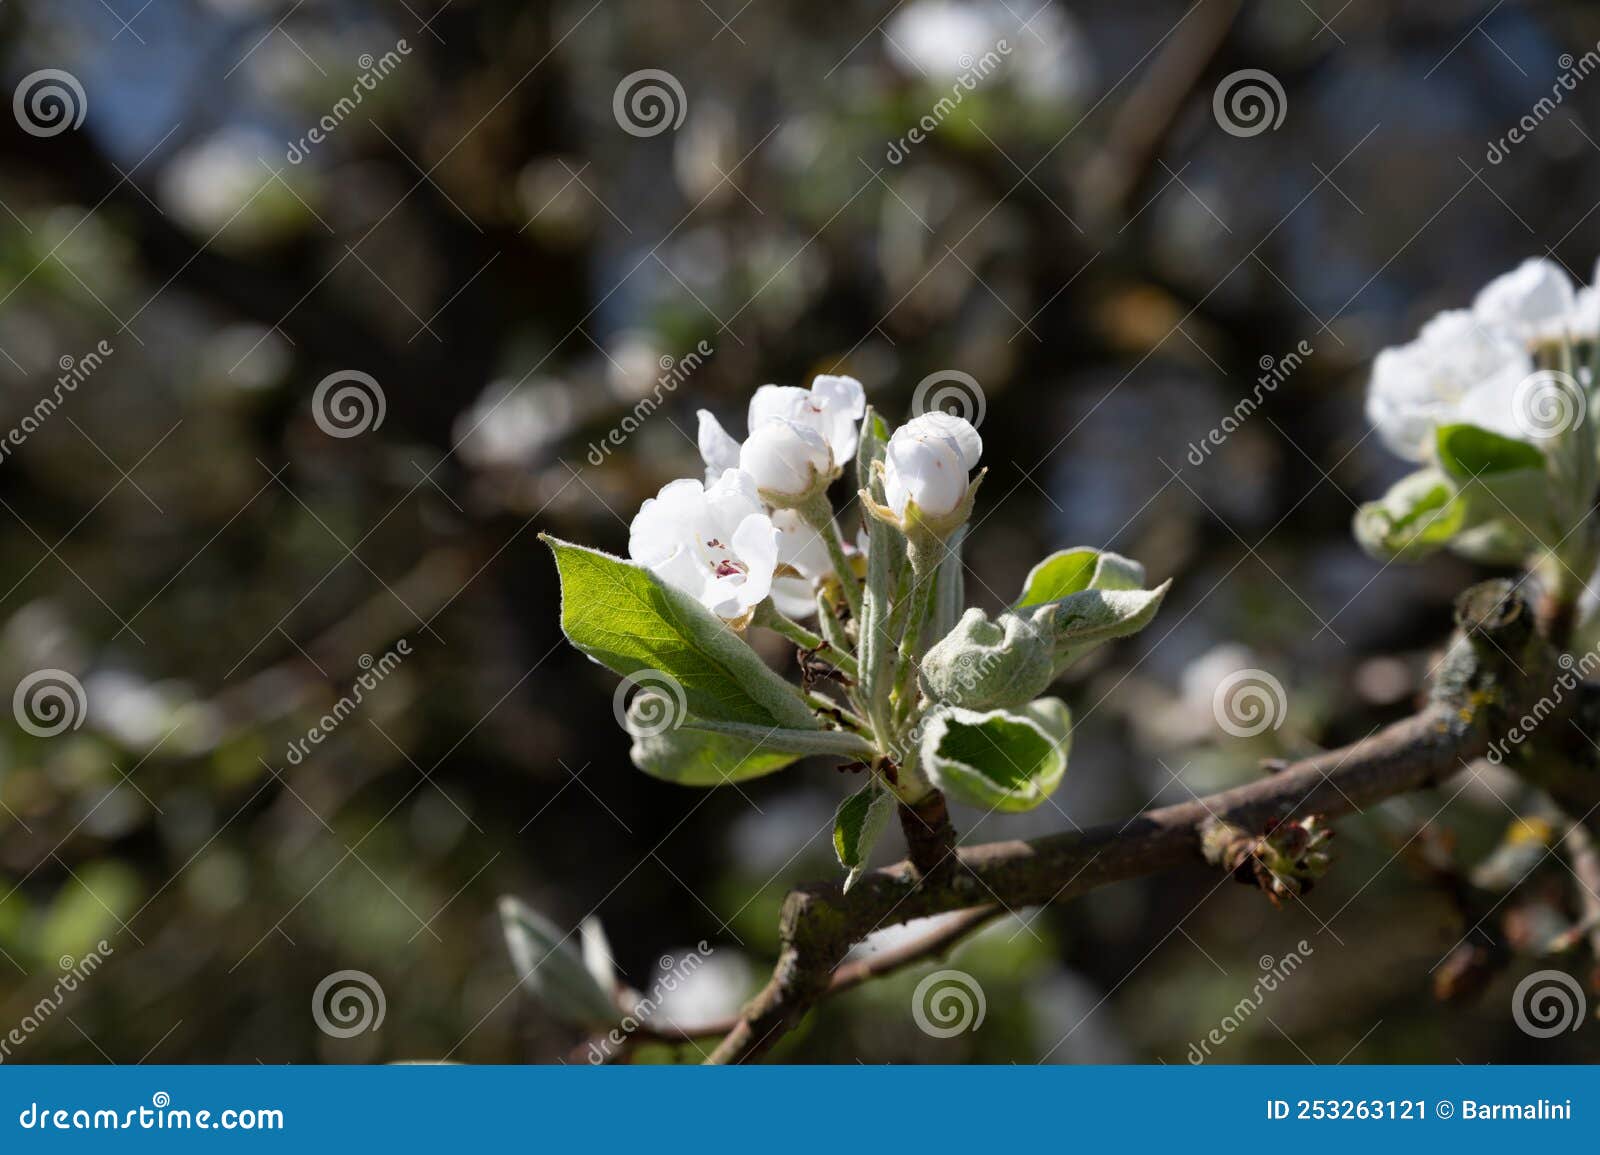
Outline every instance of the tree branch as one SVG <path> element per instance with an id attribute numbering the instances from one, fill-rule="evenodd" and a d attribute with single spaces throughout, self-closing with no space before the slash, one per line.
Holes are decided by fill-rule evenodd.
<path id="1" fill-rule="evenodd" d="M 1141 813 L 1131 820 L 1028 841 L 1001 842 L 959 849 L 953 870 L 925 878 L 910 861 L 870 873 L 846 895 L 837 884 L 803 886 L 787 896 L 780 923 L 781 950 L 773 975 L 711 1057 L 714 1064 L 753 1060 L 768 1051 L 832 986 L 848 947 L 881 927 L 997 901 L 1007 909 L 1062 902 L 1107 884 L 1204 862 L 1204 829 L 1219 823 L 1265 833 L 1287 818 L 1334 817 L 1445 780 L 1486 752 L 1492 737 L 1505 733 L 1508 720 L 1531 708 L 1530 698 L 1547 693 L 1556 669 L 1553 651 L 1533 629 L 1532 614 L 1508 582 L 1494 581 L 1472 588 L 1457 603 L 1457 633 L 1438 667 L 1429 704 L 1420 713 L 1390 725 L 1357 743 L 1298 762 L 1271 777 L 1197 800 Z M 1587 772 L 1573 768 L 1568 785 L 1600 799 L 1600 774 L 1591 765 Z"/>

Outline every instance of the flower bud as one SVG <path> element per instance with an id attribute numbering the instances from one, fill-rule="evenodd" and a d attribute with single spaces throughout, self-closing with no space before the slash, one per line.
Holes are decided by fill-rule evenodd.
<path id="1" fill-rule="evenodd" d="M 945 517 L 959 510 L 968 492 L 969 471 L 976 466 L 982 451 L 982 440 L 971 424 L 962 418 L 936 411 L 917 417 L 895 431 L 887 447 L 884 479 L 886 500 L 896 515 L 904 520 L 909 503 L 914 502 L 922 516 L 933 519 Z"/>
<path id="2" fill-rule="evenodd" d="M 828 444 L 815 430 L 785 419 L 773 419 L 753 430 L 740 450 L 740 468 L 753 478 L 763 497 L 774 505 L 789 505 L 813 493 L 833 479 L 834 468 Z"/>

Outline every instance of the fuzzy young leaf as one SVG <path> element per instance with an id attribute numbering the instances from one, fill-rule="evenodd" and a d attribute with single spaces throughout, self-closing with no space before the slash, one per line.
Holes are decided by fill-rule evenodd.
<path id="1" fill-rule="evenodd" d="M 560 1021 L 587 1029 L 605 1029 L 617 1023 L 619 1014 L 610 991 L 604 990 L 586 965 L 570 934 L 565 934 L 550 920 L 514 897 L 503 896 L 498 903 L 506 943 L 523 988 Z"/>
<path id="2" fill-rule="evenodd" d="M 690 718 L 683 722 L 683 728 L 742 739 L 767 750 L 800 755 L 821 755 L 868 760 L 876 756 L 877 750 L 868 740 L 855 732 L 844 730 L 793 730 L 740 723 L 731 723 Z"/>
<path id="3" fill-rule="evenodd" d="M 1141 563 L 1109 551 L 1101 551 L 1090 586 L 1093 589 L 1116 590 L 1143 590 L 1146 580 L 1146 571 Z"/>
<path id="4" fill-rule="evenodd" d="M 1017 706 L 1033 698 L 1047 687 L 1055 674 L 1052 642 L 1025 618 L 1006 612 L 991 622 L 981 609 L 971 608 L 961 618 L 955 628 L 928 650 L 921 663 L 921 680 L 924 690 L 937 702 L 976 710 Z"/>
<path id="5" fill-rule="evenodd" d="M 707 719 L 811 730 L 821 726 L 795 688 L 771 670 L 735 632 L 692 598 L 664 583 L 644 568 L 610 555 L 543 536 L 555 555 L 562 582 L 562 629 L 570 641 L 585 654 L 623 676 L 646 670 L 662 671 L 682 686 L 690 713 Z"/>
<path id="6" fill-rule="evenodd" d="M 963 525 L 952 534 L 946 545 L 948 551 L 939 565 L 936 578 L 937 585 L 933 609 L 929 624 L 929 634 L 936 639 L 944 636 L 955 627 L 965 608 L 965 580 L 964 543 L 969 527 Z"/>
<path id="7" fill-rule="evenodd" d="M 836 813 L 833 835 L 833 844 L 839 861 L 849 872 L 844 887 L 847 893 L 864 871 L 869 854 L 885 828 L 896 804 L 893 794 L 883 789 L 874 781 L 842 802 Z"/>
<path id="8" fill-rule="evenodd" d="M 634 739 L 629 756 L 637 768 L 653 777 L 685 786 L 710 787 L 746 781 L 783 769 L 803 756 L 776 748 L 755 739 L 691 728 L 693 719 L 686 719 L 676 728 L 663 728 L 658 721 L 665 715 L 644 701 L 650 694 L 641 691 L 630 704 L 625 727 Z"/>
<path id="9" fill-rule="evenodd" d="M 1153 590 L 1115 588 L 1101 589 L 1091 588 L 1034 609 L 1031 620 L 1035 627 L 1052 643 L 1055 657 L 1055 675 L 1086 654 L 1106 642 L 1139 632 L 1147 626 L 1158 610 L 1171 584 L 1170 580 Z"/>
<path id="10" fill-rule="evenodd" d="M 1379 501 L 1364 504 L 1355 516 L 1354 529 L 1358 541 L 1367 552 L 1381 560 L 1422 557 L 1442 547 L 1465 526 L 1467 507 L 1456 484 L 1438 470 L 1424 469 L 1400 479 Z"/>
<path id="11" fill-rule="evenodd" d="M 868 537 L 867 571 L 861 617 L 857 624 L 862 696 L 873 714 L 881 713 L 894 675 L 889 660 L 896 641 L 886 635 L 891 598 L 905 563 L 905 540 L 893 528 L 874 517 L 866 518 Z M 862 425 L 857 461 L 857 482 L 876 501 L 885 500 L 882 479 L 874 476 L 873 463 L 882 461 L 890 430 L 877 412 L 869 408 Z M 873 722 L 881 724 L 883 719 L 874 716 Z"/>
<path id="12" fill-rule="evenodd" d="M 959 801 L 985 808 L 1017 813 L 1038 806 L 1057 788 L 1064 774 L 1070 743 L 1070 712 L 1058 699 L 1040 699 L 1018 712 L 998 710 L 982 713 L 960 708 L 943 708 L 930 715 L 924 731 L 921 752 L 923 766 L 934 784 Z"/>

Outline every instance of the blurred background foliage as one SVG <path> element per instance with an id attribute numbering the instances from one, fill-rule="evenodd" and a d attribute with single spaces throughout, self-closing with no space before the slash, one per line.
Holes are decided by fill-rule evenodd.
<path id="1" fill-rule="evenodd" d="M 928 373 L 960 369 L 982 385 L 989 478 L 969 556 L 969 594 L 994 610 L 1049 549 L 1087 543 L 1135 556 L 1175 587 L 1154 627 L 1076 671 L 1064 690 L 1078 718 L 1072 769 L 1054 804 L 1022 817 L 956 815 L 965 840 L 1019 837 L 1106 820 L 1252 778 L 1260 760 L 1352 740 L 1408 708 L 1471 567 L 1448 558 L 1385 569 L 1356 550 L 1349 517 L 1401 472 L 1362 421 L 1365 363 L 1526 255 L 1550 253 L 1586 281 L 1600 245 L 1600 82 L 1588 81 L 1500 165 L 1485 153 L 1600 36 L 1600 10 L 1573 2 L 1147 3 L 950 0 L 828 4 L 594 0 L 12 0 L 0 9 L 5 88 L 43 67 L 71 71 L 87 95 L 82 127 L 46 138 L 0 123 L 0 427 L 13 428 L 98 341 L 115 350 L 0 467 L 0 689 L 45 666 L 73 671 L 87 689 L 86 724 L 51 739 L 0 729 L 0 1031 L 23 1018 L 71 957 L 105 937 L 116 953 L 11 1061 L 558 1061 L 578 1039 L 520 995 L 496 925 L 495 896 L 514 893 L 568 927 L 597 912 L 627 981 L 647 990 L 661 958 L 705 938 L 717 952 L 669 1009 L 682 1022 L 729 1011 L 763 977 L 782 895 L 796 879 L 833 873 L 827 827 L 846 782 L 824 763 L 710 794 L 660 784 L 631 769 L 611 708 L 614 679 L 560 642 L 554 573 L 536 531 L 623 550 L 632 510 L 669 478 L 695 474 L 694 409 L 737 420 L 754 386 L 846 370 L 896 419 Z M 827 1004 L 779 1054 L 794 1061 L 1181 1061 L 1259 978 L 1258 960 L 1309 942 L 1307 964 L 1214 1053 L 1214 1061 L 1540 1061 L 1596 1058 L 1600 1025 L 1549 1043 L 1524 1038 L 1508 1014 L 1515 969 L 1463 1007 L 1433 1004 L 1430 972 L 1468 929 L 1413 858 L 1446 825 L 1463 862 L 1495 846 L 1519 801 L 1510 783 L 1401 799 L 1341 824 L 1336 871 L 1305 901 L 1280 909 L 1204 870 L 1131 882 L 993 927 L 954 957 L 986 987 L 985 1027 L 945 1041 L 924 1036 L 908 1015 L 916 970 Z M 318 1031 L 308 1005 L 318 980 L 343 967 L 373 973 L 388 998 L 383 1029 L 341 1041 Z M 1288 687 L 1288 720 L 1253 740 L 1217 730 L 1211 691 L 1230 671 L 1254 665 Z M 1288 98 L 1283 126 L 1245 139 L 1220 130 L 1210 98 L 1218 79 L 1240 68 L 1269 69 Z M 311 418 L 312 389 L 342 369 L 371 374 L 387 401 L 382 426 L 350 439 L 328 437 Z M 681 126 L 648 138 L 622 131 L 612 110 L 618 81 L 645 67 L 670 71 L 687 97 Z M 399 638 L 413 652 L 324 743 L 294 764 L 287 750 Z M 1193 462 L 1189 451 L 1302 339 L 1315 350 L 1222 446 Z M 975 57 L 1003 38 L 1012 51 L 923 142 L 889 154 Z M 592 450 L 702 339 L 714 351 L 614 453 Z M 295 144 L 401 39 L 408 49 L 349 117 L 291 163 Z"/>

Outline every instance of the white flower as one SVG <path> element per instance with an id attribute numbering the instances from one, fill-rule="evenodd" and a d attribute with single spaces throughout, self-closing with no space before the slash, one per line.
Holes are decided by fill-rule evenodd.
<path id="1" fill-rule="evenodd" d="M 751 438 L 742 447 L 707 410 L 699 413 L 698 445 L 707 467 L 708 481 L 730 468 L 743 468 L 755 476 L 760 488 L 787 495 L 803 493 L 810 487 L 798 485 L 807 475 L 806 464 L 816 467 L 819 474 L 834 477 L 854 457 L 859 435 L 858 424 L 865 412 L 865 394 L 860 382 L 851 377 L 818 375 L 809 389 L 771 385 L 758 388 L 750 401 L 746 424 Z M 771 425 L 781 425 L 783 432 L 766 432 L 754 453 L 749 450 L 750 442 Z"/>
<path id="2" fill-rule="evenodd" d="M 828 548 L 820 531 L 806 523 L 797 510 L 780 508 L 770 515 L 779 532 L 778 563 L 795 571 L 798 576 L 787 574 L 774 578 L 771 596 L 776 609 L 792 618 L 803 618 L 816 613 L 815 582 L 831 573 L 833 568 Z"/>
<path id="3" fill-rule="evenodd" d="M 1537 335 L 1566 320 L 1573 312 L 1576 302 L 1572 281 L 1562 267 L 1544 258 L 1529 258 L 1511 272 L 1495 278 L 1479 292 L 1474 300 L 1472 310 L 1475 320 L 1489 326 L 1499 326 L 1524 339 Z"/>
<path id="4" fill-rule="evenodd" d="M 1095 66 L 1090 47 L 1078 24 L 1064 8 L 1045 5 L 1024 20 L 1001 0 L 915 0 L 894 12 L 883 29 L 888 59 L 895 68 L 938 86 L 960 86 L 965 92 L 1004 78 L 1029 102 L 1069 108 L 1082 100 L 1093 87 Z M 994 72 L 1003 67 L 1002 77 Z"/>
<path id="5" fill-rule="evenodd" d="M 770 594 L 778 558 L 779 532 L 763 509 L 754 481 L 742 471 L 726 470 L 709 488 L 696 479 L 681 479 L 666 484 L 656 497 L 643 502 L 630 527 L 629 556 L 666 582 L 692 596 L 724 620 L 738 620 Z"/>
<path id="6" fill-rule="evenodd" d="M 739 467 L 754 479 L 758 489 L 764 493 L 784 497 L 800 497 L 810 493 L 835 475 L 834 463 L 827 443 L 816 430 L 789 420 L 777 418 L 754 428 L 740 450 Z"/>
<path id="7" fill-rule="evenodd" d="M 1419 462 L 1430 455 L 1434 429 L 1441 424 L 1464 421 L 1522 441 L 1528 436 L 1515 420 L 1512 399 L 1517 386 L 1535 370 L 1525 345 L 1500 326 L 1484 322 L 1467 310 L 1444 311 L 1424 326 L 1415 341 L 1380 352 L 1373 364 L 1366 413 L 1385 442 L 1398 455 Z"/>
<path id="8" fill-rule="evenodd" d="M 887 446 L 885 468 L 885 497 L 896 516 L 904 518 L 908 503 L 914 500 L 922 514 L 933 517 L 947 516 L 960 506 L 967 493 L 969 471 L 977 465 L 982 449 L 981 437 L 967 420 L 938 410 L 912 419 L 893 433 Z"/>

